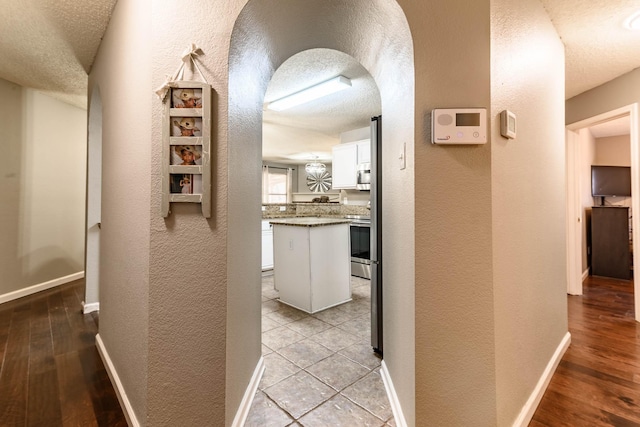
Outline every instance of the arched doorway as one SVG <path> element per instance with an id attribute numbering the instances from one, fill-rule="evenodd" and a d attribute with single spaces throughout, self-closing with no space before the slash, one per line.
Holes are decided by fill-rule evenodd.
<path id="1" fill-rule="evenodd" d="M 357 60 L 373 77 L 380 91 L 385 127 L 384 157 L 391 160 L 382 167 L 385 178 L 383 191 L 385 242 L 385 258 L 388 262 L 384 271 L 385 291 L 385 363 L 382 370 L 393 377 L 393 383 L 397 385 L 398 399 L 412 406 L 414 390 L 414 338 L 405 333 L 414 329 L 413 309 L 407 309 L 414 296 L 414 277 L 409 272 L 414 271 L 414 258 L 405 254 L 414 234 L 414 221 L 407 221 L 405 201 L 411 201 L 414 190 L 413 167 L 403 168 L 395 161 L 406 145 L 408 157 L 413 151 L 415 130 L 414 119 L 414 75 L 412 39 L 404 13 L 394 0 L 350 1 L 250 0 L 236 20 L 231 40 L 229 55 L 228 142 L 228 230 L 235 237 L 228 240 L 227 354 L 249 354 L 253 356 L 228 362 L 227 373 L 254 371 L 260 357 L 260 230 L 260 210 L 254 208 L 260 204 L 262 117 L 264 95 L 275 70 L 287 59 L 299 52 L 315 48 L 326 48 L 344 52 Z M 233 383 L 227 389 L 227 407 L 231 410 L 241 401 L 250 377 L 240 384 Z"/>
<path id="2" fill-rule="evenodd" d="M 275 72 L 266 93 L 263 114 L 263 230 L 267 229 L 264 217 L 322 217 L 332 221 L 346 216 L 359 222 L 350 226 L 343 224 L 344 231 L 350 230 L 351 244 L 347 238 L 335 251 L 345 250 L 344 259 L 348 263 L 348 246 L 357 261 L 352 263 L 350 279 L 347 266 L 345 276 L 335 273 L 340 263 L 327 263 L 333 254 L 315 252 L 309 259 L 331 265 L 321 271 L 334 270 L 336 283 L 317 270 L 308 276 L 300 263 L 289 263 L 276 257 L 275 270 L 262 270 L 262 343 L 265 372 L 247 421 L 248 425 L 283 424 L 296 420 L 303 424 L 319 419 L 328 422 L 328 417 L 356 417 L 363 422 L 388 422 L 392 417 L 391 408 L 379 371 L 382 353 L 382 302 L 376 290 L 381 290 L 381 260 L 365 254 L 377 254 L 378 245 L 372 251 L 370 243 L 378 243 L 372 236 L 380 227 L 375 192 L 382 179 L 371 179 L 371 189 L 359 190 L 340 180 L 340 162 L 332 163 L 333 148 L 358 163 L 369 163 L 374 178 L 378 157 L 378 132 L 372 136 L 372 117 L 381 116 L 380 93 L 373 78 L 356 60 L 345 53 L 329 49 L 308 49 L 287 59 Z M 300 306 L 301 300 L 291 301 L 284 297 L 282 277 L 292 278 L 296 288 L 309 278 L 320 288 L 337 283 L 351 287 L 347 301 L 337 301 L 322 309 Z M 343 90 L 282 110 L 269 108 L 273 101 L 319 83 L 334 80 L 337 75 L 344 84 Z M 311 163 L 320 163 L 327 178 L 336 177 L 329 188 L 316 188 L 318 173 L 306 168 Z M 334 231 L 320 227 L 308 230 L 320 237 Z M 274 251 L 279 242 L 263 242 L 263 251 Z M 323 195 L 328 202 L 311 203 Z M 355 420 L 343 419 L 342 423 L 350 424 Z M 297 398 L 304 393 L 305 399 Z"/>

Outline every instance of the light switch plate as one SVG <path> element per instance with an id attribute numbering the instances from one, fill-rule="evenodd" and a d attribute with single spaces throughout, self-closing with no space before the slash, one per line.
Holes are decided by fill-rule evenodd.
<path id="1" fill-rule="evenodd" d="M 512 112 L 507 110 L 503 110 L 500 114 L 501 134 L 504 138 L 512 139 L 516 138 L 516 115 Z"/>

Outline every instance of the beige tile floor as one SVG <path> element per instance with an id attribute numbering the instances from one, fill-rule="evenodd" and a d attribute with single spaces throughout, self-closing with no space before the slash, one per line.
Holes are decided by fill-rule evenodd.
<path id="1" fill-rule="evenodd" d="M 380 360 L 373 352 L 370 345 L 370 280 L 352 277 L 353 301 L 312 315 L 300 311 L 279 302 L 278 293 L 273 286 L 273 276 L 264 276 L 262 283 L 262 346 L 265 363 L 265 371 L 245 426 L 250 427 L 283 427 L 287 426 L 324 427 L 395 426 L 392 413 L 380 373 Z"/>

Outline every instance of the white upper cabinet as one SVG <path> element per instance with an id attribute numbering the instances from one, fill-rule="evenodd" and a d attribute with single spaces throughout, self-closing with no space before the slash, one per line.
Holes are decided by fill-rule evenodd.
<path id="1" fill-rule="evenodd" d="M 332 147 L 332 174 L 333 172 L 332 185 L 333 189 L 356 189 L 356 170 L 358 157 L 357 156 L 357 146 L 352 143 L 347 144 L 340 144 Z"/>
<path id="2" fill-rule="evenodd" d="M 370 139 L 349 143 L 339 144 L 332 147 L 332 189 L 356 189 L 357 179 L 357 166 L 359 163 L 370 162 Z"/>
<path id="3" fill-rule="evenodd" d="M 357 163 L 370 163 L 371 159 L 371 147 L 370 140 L 369 139 L 356 142 L 357 148 L 358 159 Z"/>

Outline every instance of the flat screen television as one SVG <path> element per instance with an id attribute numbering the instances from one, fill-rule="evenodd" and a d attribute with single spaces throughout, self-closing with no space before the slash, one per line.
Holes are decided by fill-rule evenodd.
<path id="1" fill-rule="evenodd" d="M 592 196 L 597 197 L 631 197 L 631 176 L 630 167 L 616 166 L 601 166 L 591 165 L 591 178 Z"/>

